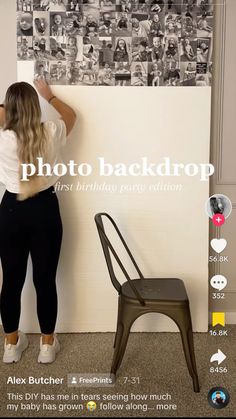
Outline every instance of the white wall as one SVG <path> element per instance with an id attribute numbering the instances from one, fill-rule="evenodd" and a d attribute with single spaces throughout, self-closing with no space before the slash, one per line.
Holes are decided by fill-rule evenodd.
<path id="1" fill-rule="evenodd" d="M 0 77 L 0 104 L 4 98 L 7 87 L 12 83 L 16 81 L 16 24 L 13 16 L 15 16 L 16 2 L 13 0 L 0 0 L 0 42 L 1 54 Z"/>
<path id="2" fill-rule="evenodd" d="M 161 162 L 164 157 L 169 156 L 173 162 L 189 162 L 202 163 L 209 162 L 210 88 L 105 88 L 101 87 L 55 86 L 52 91 L 76 108 L 79 116 L 77 125 L 69 141 L 65 158 L 71 158 L 78 162 L 86 161 L 94 166 L 94 174 L 87 178 L 79 178 L 81 182 L 102 184 L 104 182 L 116 185 L 138 183 L 145 184 L 148 189 L 149 183 L 179 183 L 183 185 L 182 192 L 131 193 L 127 194 L 94 192 L 60 192 L 59 196 L 64 227 L 64 238 L 58 273 L 59 313 L 57 327 L 58 332 L 74 332 L 113 331 L 116 325 L 117 297 L 109 279 L 93 218 L 96 212 L 107 211 L 115 218 L 123 232 L 145 276 L 179 277 L 185 281 L 191 304 L 194 329 L 198 331 L 206 331 L 208 320 L 208 219 L 203 208 L 208 195 L 208 182 L 200 182 L 198 177 L 192 178 L 187 177 L 155 179 L 151 178 L 123 178 L 111 177 L 104 179 L 97 175 L 97 157 L 104 156 L 110 163 L 123 162 L 127 164 L 137 161 L 144 155 L 152 162 Z M 23 295 L 21 328 L 27 331 L 38 331 L 35 306 L 35 298 L 31 278 L 30 266 Z M 176 330 L 175 325 L 162 315 L 147 315 L 136 322 L 133 330 Z M 33 68 L 31 63 L 20 62 L 18 66 L 18 79 L 32 82 Z M 44 116 L 53 117 L 52 109 L 43 102 Z M 77 184 L 78 179 L 68 177 L 61 182 Z"/>

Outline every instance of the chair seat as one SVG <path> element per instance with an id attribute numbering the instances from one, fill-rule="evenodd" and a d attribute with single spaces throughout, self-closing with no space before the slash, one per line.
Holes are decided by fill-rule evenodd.
<path id="1" fill-rule="evenodd" d="M 186 291 L 184 283 L 181 279 L 173 278 L 147 278 L 143 279 L 136 279 L 132 280 L 136 289 L 144 300 L 167 301 L 188 301 L 188 297 Z M 122 284 L 121 293 L 126 297 L 137 300 L 137 298 L 134 293 L 128 281 Z"/>

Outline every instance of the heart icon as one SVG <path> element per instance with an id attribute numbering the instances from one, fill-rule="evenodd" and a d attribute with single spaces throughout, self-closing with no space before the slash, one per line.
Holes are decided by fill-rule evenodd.
<path id="1" fill-rule="evenodd" d="M 227 241 L 224 239 L 212 239 L 211 242 L 211 246 L 215 252 L 220 253 L 225 249 L 227 245 Z"/>

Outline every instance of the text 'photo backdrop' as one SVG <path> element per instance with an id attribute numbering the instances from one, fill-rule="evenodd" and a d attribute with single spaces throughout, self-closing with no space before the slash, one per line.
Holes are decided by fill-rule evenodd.
<path id="1" fill-rule="evenodd" d="M 213 0 L 72 0 L 17 0 L 17 59 L 34 61 L 34 76 L 45 80 L 51 85 L 121 86 L 211 86 L 212 70 L 213 11 Z"/>

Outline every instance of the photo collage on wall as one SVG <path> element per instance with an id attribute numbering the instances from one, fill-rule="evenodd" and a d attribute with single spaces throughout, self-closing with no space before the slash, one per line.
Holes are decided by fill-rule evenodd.
<path id="1" fill-rule="evenodd" d="M 22 61 L 34 61 L 34 77 L 45 80 L 52 85 L 120 86 L 211 86 L 212 70 L 213 13 L 213 0 L 54 0 L 17 0 L 17 60 Z"/>

